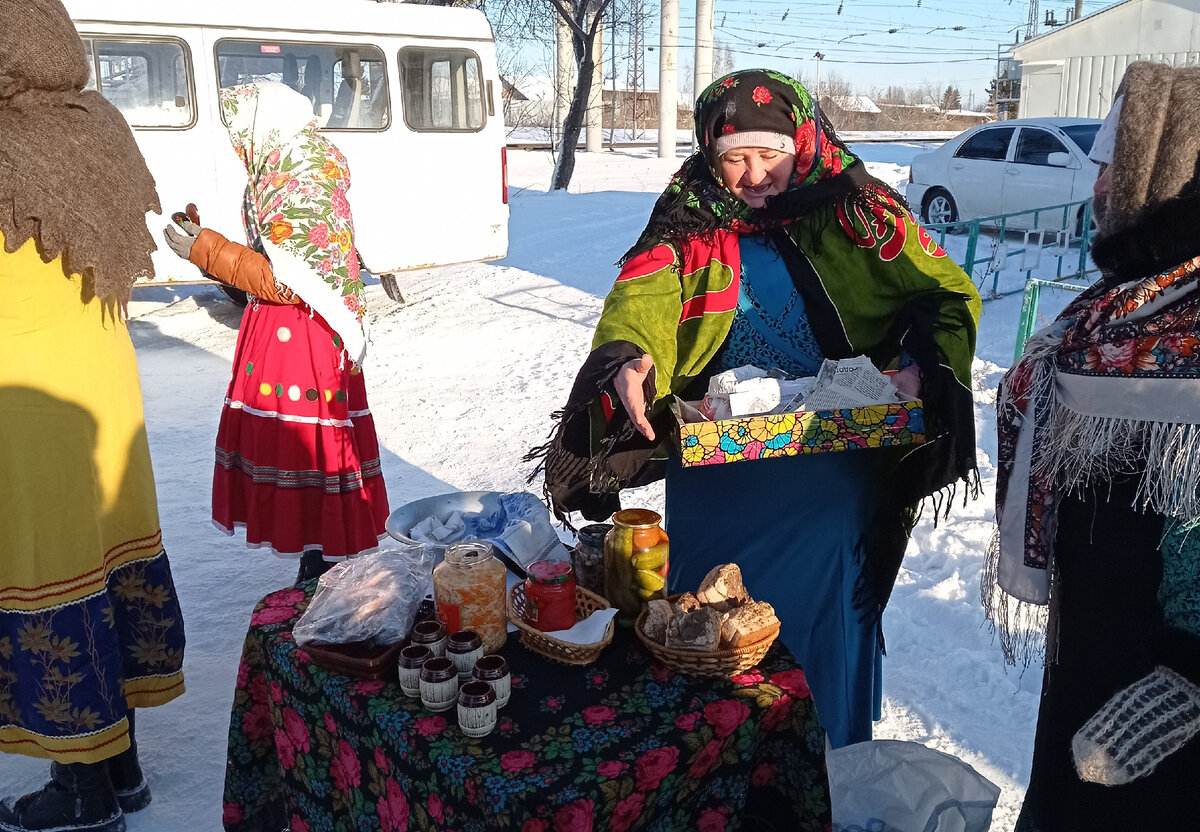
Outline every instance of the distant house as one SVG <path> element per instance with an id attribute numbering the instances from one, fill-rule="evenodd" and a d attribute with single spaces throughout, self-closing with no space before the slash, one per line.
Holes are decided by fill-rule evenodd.
<path id="1" fill-rule="evenodd" d="M 535 127 L 548 128 L 553 124 L 555 116 L 553 79 L 547 76 L 528 75 L 502 78 L 502 97 L 504 102 L 505 122 L 509 128 Z M 618 130 L 639 129 L 658 129 L 658 89 L 640 89 L 636 92 L 619 82 L 614 92 L 611 80 L 602 89 L 603 114 L 602 125 L 607 130 L 613 123 L 613 102 L 616 102 L 616 126 Z M 691 111 L 680 107 L 678 125 L 682 129 L 691 129 Z"/>
<path id="2" fill-rule="evenodd" d="M 914 105 L 885 103 L 880 103 L 881 116 L 874 127 L 867 129 L 892 130 L 918 130 L 961 131 L 991 120 L 986 113 L 962 110 L 944 110 L 932 104 L 918 104 Z"/>
<path id="3" fill-rule="evenodd" d="M 877 124 L 882 114 L 880 107 L 868 96 L 842 94 L 840 95 L 823 95 L 820 99 L 821 110 L 828 116 L 839 130 L 878 130 Z"/>

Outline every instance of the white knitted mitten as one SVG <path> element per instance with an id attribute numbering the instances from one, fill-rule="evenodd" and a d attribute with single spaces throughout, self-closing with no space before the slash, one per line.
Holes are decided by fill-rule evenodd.
<path id="1" fill-rule="evenodd" d="M 1107 785 L 1121 785 L 1150 774 L 1160 762 L 1179 749 L 1200 731 L 1200 687 L 1176 672 L 1164 666 L 1157 666 L 1151 673 L 1114 695 L 1073 737 L 1072 748 L 1076 770 L 1082 780 Z"/>

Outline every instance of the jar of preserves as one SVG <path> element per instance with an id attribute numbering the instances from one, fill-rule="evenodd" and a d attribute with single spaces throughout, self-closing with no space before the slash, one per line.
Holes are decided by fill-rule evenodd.
<path id="1" fill-rule="evenodd" d="M 526 623 L 544 633 L 572 628 L 576 622 L 576 582 L 571 565 L 566 562 L 537 561 L 528 567 L 528 575 L 524 586 L 526 601 L 523 618 Z"/>
<path id="2" fill-rule="evenodd" d="M 605 592 L 604 577 L 604 539 L 613 526 L 607 523 L 597 523 L 582 527 L 578 533 L 578 540 L 571 554 L 572 565 L 578 585 L 602 596 Z"/>
<path id="3" fill-rule="evenodd" d="M 506 597 L 506 570 L 502 562 L 494 556 L 491 544 L 473 541 L 453 544 L 447 547 L 444 561 L 436 566 L 433 573 L 435 598 L 438 617 L 451 633 L 469 629 L 475 631 L 482 641 L 485 653 L 496 653 L 505 643 L 507 632 Z"/>
<path id="4" fill-rule="evenodd" d="M 661 525 L 661 516 L 656 512 L 644 509 L 628 509 L 617 512 L 612 518 L 614 526 L 605 537 L 605 598 L 619 610 L 617 621 L 631 626 L 648 600 L 664 597 L 669 566 L 669 540 Z"/>

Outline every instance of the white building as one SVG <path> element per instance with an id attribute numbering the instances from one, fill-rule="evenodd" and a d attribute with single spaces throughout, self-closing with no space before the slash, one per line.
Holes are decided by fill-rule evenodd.
<path id="1" fill-rule="evenodd" d="M 1006 72 L 1008 79 L 1019 79 L 1019 117 L 1104 117 L 1110 109 L 1114 93 L 1129 63 L 1139 60 L 1154 60 L 1176 66 L 1200 64 L 1200 0 L 1127 0 L 1012 47 L 1012 67 Z"/>

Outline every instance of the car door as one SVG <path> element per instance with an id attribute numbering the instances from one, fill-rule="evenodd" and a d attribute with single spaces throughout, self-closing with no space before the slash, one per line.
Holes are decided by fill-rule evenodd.
<path id="1" fill-rule="evenodd" d="M 1013 127 L 998 126 L 981 129 L 966 140 L 955 153 L 949 165 L 949 180 L 951 193 L 957 205 L 959 219 L 972 219 L 996 215 L 1001 212 L 1001 195 L 1010 142 L 1015 131 Z"/>
<path id="2" fill-rule="evenodd" d="M 1006 163 L 1002 199 L 1004 213 L 1026 212 L 1034 209 L 1066 203 L 1072 200 L 1072 190 L 1074 179 L 1081 167 L 1080 162 L 1063 141 L 1049 130 L 1040 127 L 1022 126 L 1018 135 L 1012 159 Z M 1038 216 L 1036 226 L 1043 229 L 1054 230 L 1064 228 L 1062 208 Z M 1011 217 L 1008 225 L 1012 228 L 1031 228 L 1035 226 L 1033 214 Z M 1073 227 L 1074 215 L 1068 211 L 1067 228 Z M 1051 160 L 1066 161 L 1065 165 L 1051 164 Z"/>

